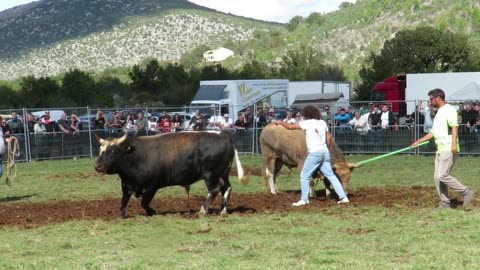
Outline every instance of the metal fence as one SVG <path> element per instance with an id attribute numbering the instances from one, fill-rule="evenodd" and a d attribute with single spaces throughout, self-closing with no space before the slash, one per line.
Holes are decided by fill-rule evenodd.
<path id="1" fill-rule="evenodd" d="M 108 116 L 108 112 L 121 110 L 133 114 L 140 109 L 147 115 L 158 115 L 165 111 L 169 113 L 182 113 L 190 118 L 190 113 L 183 107 L 102 108 L 93 110 L 87 106 L 77 108 L 53 108 L 48 110 L 62 110 L 68 115 L 75 113 L 82 119 L 83 129 L 79 132 L 67 134 L 59 131 L 42 134 L 31 133 L 24 116 L 32 112 L 44 111 L 44 108 L 27 108 L 16 110 L 2 110 L 0 114 L 5 117 L 15 111 L 23 121 L 24 133 L 14 134 L 18 139 L 21 150 L 17 161 L 29 162 L 37 160 L 89 157 L 98 156 L 99 146 L 96 140 L 96 135 L 103 138 L 112 137 L 118 137 L 124 134 L 124 129 L 94 129 L 93 120 L 97 111 L 102 109 Z M 394 128 L 386 129 L 370 129 L 367 134 L 361 135 L 351 128 L 332 126 L 331 132 L 339 147 L 345 154 L 379 154 L 386 153 L 409 146 L 414 141 L 424 135 L 422 125 L 416 120 L 410 124 L 403 121 L 398 121 L 398 125 Z M 259 138 L 262 131 L 254 122 L 254 127 L 244 131 L 237 131 L 233 129 L 229 129 L 235 139 L 239 152 L 246 154 L 260 154 Z M 480 129 L 475 126 L 468 129 L 464 126 L 460 126 L 459 138 L 461 147 L 461 155 L 480 155 Z M 414 150 L 410 154 L 431 154 L 435 152 L 435 146 L 433 142 L 428 145 Z M 132 136 L 151 135 L 158 134 L 146 130 L 132 134 Z M 276 118 L 284 117 L 282 113 L 283 108 L 276 108 L 274 113 Z M 265 109 L 254 106 L 252 112 Z M 236 116 L 231 117 L 236 121 Z M 353 104 L 354 109 L 358 106 Z"/>

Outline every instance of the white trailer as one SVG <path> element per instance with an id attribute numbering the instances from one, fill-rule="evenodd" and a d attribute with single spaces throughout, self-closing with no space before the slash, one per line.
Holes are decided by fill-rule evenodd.
<path id="1" fill-rule="evenodd" d="M 470 100 L 474 101 L 480 99 L 480 72 L 457 72 L 453 73 L 434 73 L 412 74 L 406 74 L 406 82 L 405 101 L 425 100 L 429 99 L 427 95 L 429 91 L 436 88 L 440 88 L 445 92 L 447 101 L 453 102 L 457 102 Z M 414 102 L 407 102 L 407 113 L 411 113 L 415 111 L 415 106 Z"/>
<path id="2" fill-rule="evenodd" d="M 270 105 L 275 106 L 286 106 L 286 97 L 289 87 L 288 80 L 280 79 L 268 79 L 266 80 L 230 80 L 208 81 L 200 81 L 200 87 L 190 105 L 192 114 L 198 108 L 203 115 L 212 115 L 214 109 L 219 110 L 221 115 L 228 113 L 231 119 L 236 120 L 238 112 L 245 108 L 254 104 L 270 96 Z"/>

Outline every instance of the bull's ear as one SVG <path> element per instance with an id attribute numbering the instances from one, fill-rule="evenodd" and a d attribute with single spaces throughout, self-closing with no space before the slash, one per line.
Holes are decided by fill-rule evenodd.
<path id="1" fill-rule="evenodd" d="M 96 134 L 95 135 L 97 142 L 101 144 L 102 146 L 106 141 L 100 137 Z"/>

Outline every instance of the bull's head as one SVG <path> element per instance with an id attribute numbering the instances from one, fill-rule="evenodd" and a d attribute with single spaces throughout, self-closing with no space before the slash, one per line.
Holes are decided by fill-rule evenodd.
<path id="1" fill-rule="evenodd" d="M 359 166 L 357 164 L 351 163 L 342 162 L 340 163 L 336 163 L 332 165 L 336 175 L 338 176 L 340 181 L 341 181 L 344 191 L 347 192 L 348 188 L 348 184 L 351 176 L 351 172 L 353 168 L 357 168 Z"/>
<path id="2" fill-rule="evenodd" d="M 95 164 L 95 171 L 103 173 L 111 174 L 115 173 L 113 166 L 122 156 L 132 148 L 128 139 L 128 134 L 126 133 L 120 138 L 113 138 L 103 139 L 98 136 L 96 138 L 100 145 L 99 156 Z"/>

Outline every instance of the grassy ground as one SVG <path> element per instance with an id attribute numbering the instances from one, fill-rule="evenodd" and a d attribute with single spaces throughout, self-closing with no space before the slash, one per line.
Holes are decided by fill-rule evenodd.
<path id="1" fill-rule="evenodd" d="M 433 209 L 406 209 L 400 205 L 394 208 L 372 207 L 331 207 L 314 214 L 300 211 L 286 213 L 243 215 L 231 215 L 227 217 L 209 216 L 197 219 L 186 219 L 171 215 L 147 218 L 142 216 L 110 222 L 100 221 L 82 221 L 44 226 L 28 230 L 11 227 L 0 227 L 0 269 L 247 269 L 480 269 L 480 237 L 477 230 L 480 219 L 480 212 L 475 208 L 468 212 L 457 210 L 437 211 Z M 70 160 L 37 162 L 28 164 L 18 164 L 18 177 L 12 187 L 0 186 L 0 206 L 7 204 L 63 200 L 95 199 L 120 196 L 119 180 L 114 176 L 100 176 L 93 173 L 93 159 L 81 159 L 77 161 Z M 395 156 L 371 163 L 355 170 L 350 183 L 352 189 L 367 186 L 406 186 L 421 185 L 432 186 L 433 156 Z M 452 174 L 478 192 L 478 162 L 476 158 L 460 157 Z M 252 177 L 249 185 L 245 187 L 238 184 L 236 178 L 232 178 L 234 192 L 258 192 L 265 191 L 260 177 Z M 280 190 L 299 189 L 298 175 L 282 176 L 279 181 Z M 185 196 L 181 188 L 169 188 L 160 191 L 157 196 Z M 261 158 L 246 156 L 241 158 L 244 166 L 261 166 Z M 206 195 L 203 183 L 197 183 L 191 192 Z M 349 156 L 346 161 L 354 162 L 366 159 L 371 156 Z"/>

